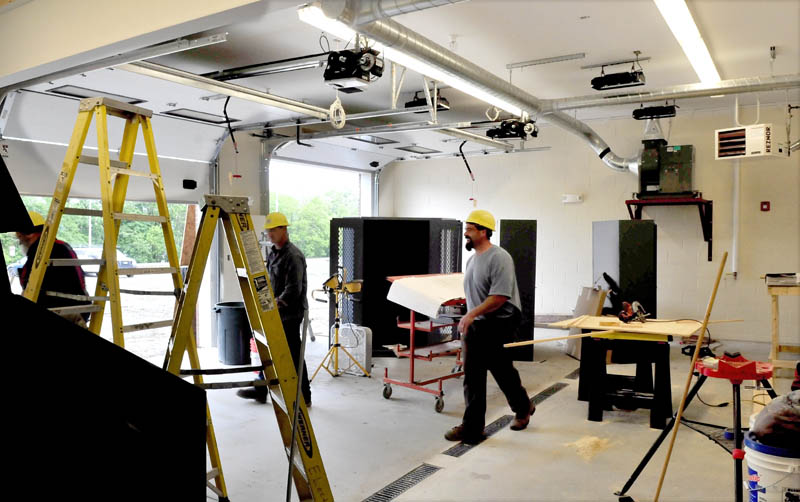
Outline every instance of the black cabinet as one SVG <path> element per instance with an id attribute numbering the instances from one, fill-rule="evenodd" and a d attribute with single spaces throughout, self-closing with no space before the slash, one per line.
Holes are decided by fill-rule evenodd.
<path id="1" fill-rule="evenodd" d="M 651 220 L 615 220 L 593 222 L 592 246 L 593 266 L 593 278 L 598 279 L 605 271 L 620 287 L 620 300 L 630 302 L 639 301 L 652 318 L 657 317 L 657 243 L 656 239 L 657 229 L 655 222 Z"/>
<path id="2" fill-rule="evenodd" d="M 397 327 L 398 318 L 405 320 L 409 317 L 409 310 L 386 299 L 391 284 L 386 277 L 393 276 L 461 272 L 462 226 L 459 220 L 443 219 L 361 217 L 332 219 L 330 225 L 330 274 L 339 272 L 338 266 L 346 269 L 346 280 L 363 279 L 362 292 L 344 299 L 342 306 L 342 322 L 349 322 L 368 327 L 372 330 L 373 355 L 378 356 L 394 355 L 382 345 L 408 344 L 408 331 Z M 419 333 L 415 343 L 425 345 L 441 341 L 453 335 L 451 328 L 431 333 Z M 331 298 L 328 321 L 333 324 L 335 315 L 333 303 Z"/>
<path id="3" fill-rule="evenodd" d="M 537 220 L 511 220 L 505 219 L 500 221 L 499 232 L 500 246 L 509 252 L 514 262 L 516 277 L 519 291 L 522 310 L 521 324 L 514 336 L 514 341 L 532 340 L 534 332 L 534 320 L 536 263 Z M 534 349 L 533 345 L 511 348 L 513 360 L 532 361 Z"/>

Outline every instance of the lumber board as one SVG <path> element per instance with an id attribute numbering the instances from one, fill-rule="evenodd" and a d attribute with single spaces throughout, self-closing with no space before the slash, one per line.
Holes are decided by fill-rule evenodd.
<path id="1" fill-rule="evenodd" d="M 551 327 L 560 328 L 575 328 L 608 331 L 621 331 L 629 333 L 638 333 L 668 335 L 683 337 L 689 337 L 696 333 L 702 326 L 702 322 L 695 320 L 663 320 L 653 319 L 644 323 L 640 322 L 624 323 L 615 317 L 607 316 L 586 316 L 571 319 L 550 324 Z"/>

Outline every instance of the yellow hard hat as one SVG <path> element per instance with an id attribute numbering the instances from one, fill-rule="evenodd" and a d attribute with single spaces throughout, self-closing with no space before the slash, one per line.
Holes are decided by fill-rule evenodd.
<path id="1" fill-rule="evenodd" d="M 485 210 L 473 210 L 466 219 L 466 223 L 472 223 L 489 229 L 493 231 L 495 230 L 495 219 L 493 215 L 489 212 Z"/>
<path id="2" fill-rule="evenodd" d="M 39 213 L 35 211 L 28 211 L 28 214 L 32 222 L 33 226 L 34 227 L 38 226 L 46 224 L 45 223 L 45 218 Z"/>
<path id="3" fill-rule="evenodd" d="M 289 222 L 284 214 L 279 212 L 272 212 L 267 215 L 264 227 L 266 229 L 270 229 L 283 226 L 289 226 Z"/>

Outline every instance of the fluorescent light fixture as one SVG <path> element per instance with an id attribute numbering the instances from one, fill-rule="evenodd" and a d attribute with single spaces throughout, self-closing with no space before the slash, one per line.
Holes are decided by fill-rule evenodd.
<path id="1" fill-rule="evenodd" d="M 446 84 L 478 99 L 517 116 L 522 114 L 521 108 L 506 101 L 458 77 L 444 72 L 428 64 L 391 47 L 386 47 L 379 43 L 373 43 L 372 47 L 382 52 L 385 58 L 430 78 Z M 298 16 L 300 20 L 344 40 L 349 40 L 355 37 L 356 32 L 341 22 L 326 17 L 320 8 L 315 6 L 306 6 L 298 9 Z"/>
<path id="2" fill-rule="evenodd" d="M 228 122 L 224 116 L 183 108 L 169 110 L 161 113 L 162 114 L 195 120 L 215 124 L 220 124 Z M 229 122 L 238 122 L 239 119 L 230 118 Z"/>
<path id="3" fill-rule="evenodd" d="M 390 139 L 372 135 L 360 135 L 356 136 L 348 137 L 348 139 L 359 141 L 376 145 L 380 145 L 398 143 L 398 141 L 392 140 Z"/>
<path id="4" fill-rule="evenodd" d="M 700 33 L 684 0 L 653 0 L 689 60 L 701 82 L 711 84 L 719 82 L 720 77 L 706 45 Z"/>
<path id="5" fill-rule="evenodd" d="M 441 153 L 441 151 L 425 147 L 414 145 L 403 147 L 395 147 L 395 149 L 409 152 L 419 154 L 426 154 Z"/>
<path id="6" fill-rule="evenodd" d="M 94 90 L 72 85 L 65 85 L 49 89 L 46 92 L 72 97 L 81 98 L 100 97 L 104 97 L 130 104 L 137 104 L 146 102 L 146 100 L 124 96 L 117 94 Z"/>

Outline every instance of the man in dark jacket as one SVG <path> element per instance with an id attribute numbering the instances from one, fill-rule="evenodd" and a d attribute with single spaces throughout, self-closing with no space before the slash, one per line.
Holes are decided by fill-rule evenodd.
<path id="1" fill-rule="evenodd" d="M 55 295 L 61 294 L 87 296 L 83 270 L 80 266 L 50 266 L 44 275 L 37 303 L 47 308 L 63 307 L 88 304 L 88 302 Z M 45 221 L 42 215 L 33 211 L 28 212 L 34 226 L 27 232 L 16 232 L 16 236 L 28 259 L 20 272 L 20 283 L 23 288 L 27 286 Z M 49 259 L 77 259 L 77 256 L 69 244 L 56 238 Z M 61 315 L 73 322 L 85 326 L 89 313 Z"/>
<path id="2" fill-rule="evenodd" d="M 303 252 L 289 240 L 288 228 L 289 224 L 286 216 L 278 212 L 274 212 L 267 215 L 265 226 L 269 239 L 272 244 L 267 259 L 267 268 L 287 341 L 296 367 L 300 358 L 301 340 L 300 331 L 304 316 L 304 312 L 308 309 L 306 261 Z M 267 388 L 262 386 L 239 390 L 236 394 L 241 397 L 255 399 L 260 402 L 266 402 Z M 302 378 L 302 392 L 307 406 L 311 406 L 311 394 L 307 371 L 304 363 Z"/>

